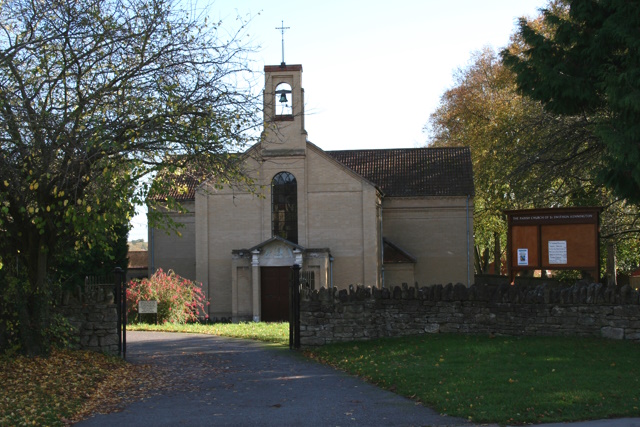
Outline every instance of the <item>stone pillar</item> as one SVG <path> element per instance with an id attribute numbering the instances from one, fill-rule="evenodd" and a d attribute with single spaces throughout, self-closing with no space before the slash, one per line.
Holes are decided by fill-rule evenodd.
<path id="1" fill-rule="evenodd" d="M 296 248 L 296 249 L 293 250 L 293 253 L 295 257 L 295 264 L 296 264 L 302 268 L 303 264 L 302 250 L 301 252 L 301 250 Z"/>
<path id="2" fill-rule="evenodd" d="M 251 264 L 252 268 L 252 283 L 253 297 L 252 301 L 253 317 L 253 322 L 259 322 L 261 317 L 261 296 L 260 281 L 259 250 L 255 250 L 251 252 L 252 254 L 252 260 Z"/>

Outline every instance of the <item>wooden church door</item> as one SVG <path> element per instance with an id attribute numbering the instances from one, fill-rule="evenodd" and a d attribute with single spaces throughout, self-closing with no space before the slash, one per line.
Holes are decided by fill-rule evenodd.
<path id="1" fill-rule="evenodd" d="M 261 320 L 267 322 L 289 322 L 289 284 L 291 271 L 291 267 L 287 266 L 283 267 L 261 267 Z"/>

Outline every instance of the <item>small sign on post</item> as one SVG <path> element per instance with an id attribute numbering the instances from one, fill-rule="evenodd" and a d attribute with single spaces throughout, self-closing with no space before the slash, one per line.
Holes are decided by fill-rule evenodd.
<path id="1" fill-rule="evenodd" d="M 138 306 L 138 322 L 141 314 L 156 314 L 156 325 L 158 322 L 158 305 L 157 301 L 153 300 L 142 300 L 144 301 L 139 301 Z"/>

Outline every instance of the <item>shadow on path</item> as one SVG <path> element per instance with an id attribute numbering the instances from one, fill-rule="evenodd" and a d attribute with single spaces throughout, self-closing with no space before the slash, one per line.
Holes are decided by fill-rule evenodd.
<path id="1" fill-rule="evenodd" d="M 461 419 L 445 417 L 410 400 L 380 389 L 363 381 L 301 357 L 284 349 L 270 347 L 262 343 L 204 335 L 148 332 L 128 332 L 127 359 L 133 363 L 147 364 L 169 371 L 174 380 L 171 387 L 156 396 L 130 404 L 121 412 L 95 416 L 75 425 L 84 426 L 290 426 L 449 426 L 471 425 Z"/>

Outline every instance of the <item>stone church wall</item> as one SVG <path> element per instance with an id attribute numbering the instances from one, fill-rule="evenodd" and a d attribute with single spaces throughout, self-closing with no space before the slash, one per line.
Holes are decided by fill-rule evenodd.
<path id="1" fill-rule="evenodd" d="M 307 212 L 307 242 L 301 245 L 310 248 L 329 248 L 335 260 L 333 264 L 333 287 L 345 288 L 351 283 L 378 283 L 380 266 L 378 249 L 380 238 L 380 228 L 377 219 L 377 208 L 378 198 L 376 188 L 351 171 L 347 170 L 311 144 L 307 151 L 308 186 L 306 191 L 308 203 Z"/>
<path id="2" fill-rule="evenodd" d="M 192 201 L 183 202 L 183 207 L 189 211 L 185 213 L 169 212 L 166 214 L 178 223 L 184 225 L 178 229 L 180 236 L 174 231 L 167 232 L 166 230 L 149 228 L 149 251 L 148 256 L 149 276 L 153 274 L 159 267 L 165 271 L 172 270 L 177 274 L 187 279 L 192 280 L 196 280 L 195 251 L 195 247 L 194 243 L 196 234 L 195 219 L 195 203 Z"/>
<path id="3" fill-rule="evenodd" d="M 415 268 L 415 264 L 411 263 L 398 263 L 396 264 L 385 264 L 384 269 L 384 281 L 385 287 L 394 287 L 403 283 L 416 283 Z"/>
<path id="4" fill-rule="evenodd" d="M 441 332 L 446 333 L 487 334 L 517 336 L 568 336 L 601 337 L 640 341 L 640 317 L 639 292 L 629 286 L 608 288 L 600 284 L 579 283 L 570 287 L 490 285 L 474 285 L 468 288 L 462 284 L 436 285 L 428 287 L 401 287 L 377 289 L 359 287 L 341 291 L 324 289 L 313 291 L 303 291 L 301 298 L 301 343 L 303 348 L 337 342 Z"/>
<path id="5" fill-rule="evenodd" d="M 427 280 L 433 283 L 441 283 L 451 281 L 471 285 L 473 279 L 472 250 L 474 246 L 473 235 L 473 200 L 465 197 L 432 198 L 426 197 L 414 198 L 388 197 L 383 200 L 383 236 L 416 258 L 415 271 L 415 279 L 404 282 L 411 283 L 423 283 Z M 401 284 L 392 275 L 385 278 L 385 286 L 390 287 Z"/>
<path id="6" fill-rule="evenodd" d="M 197 214 L 202 216 L 196 235 L 197 243 L 196 254 L 198 261 L 197 281 L 203 283 L 210 301 L 209 317 L 231 317 L 234 310 L 251 311 L 247 304 L 251 299 L 250 287 L 242 286 L 234 291 L 232 261 L 232 249 L 247 249 L 263 240 L 261 219 L 262 199 L 252 194 L 238 192 L 234 194 L 232 189 L 225 189 L 196 195 L 203 208 Z M 234 296 L 234 292 L 242 292 Z"/>

